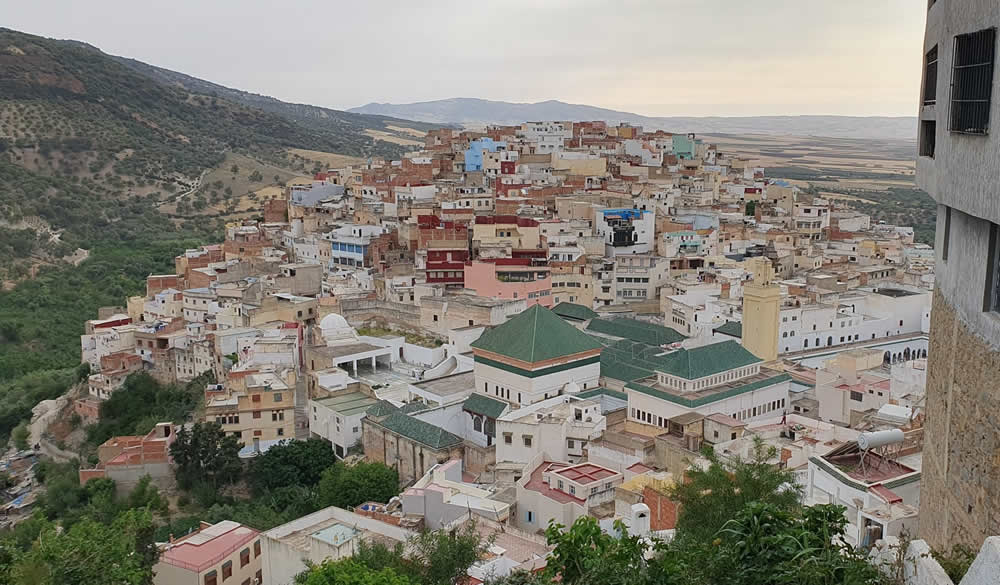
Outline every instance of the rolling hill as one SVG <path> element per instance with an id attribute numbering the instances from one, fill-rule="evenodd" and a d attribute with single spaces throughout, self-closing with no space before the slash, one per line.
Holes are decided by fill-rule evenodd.
<path id="1" fill-rule="evenodd" d="M 26 277 L 39 266 L 57 262 L 78 247 L 89 248 L 98 240 L 122 241 L 169 232 L 185 220 L 201 231 L 215 229 L 223 214 L 211 219 L 200 216 L 215 207 L 253 211 L 239 198 L 250 193 L 246 184 L 256 182 L 254 189 L 282 185 L 291 177 L 310 174 L 314 161 L 294 156 L 292 152 L 333 153 L 358 157 L 375 156 L 398 157 L 409 148 L 392 141 L 425 130 L 430 125 L 374 115 L 362 115 L 286 102 L 230 88 L 126 58 L 112 56 L 82 42 L 49 39 L 0 28 L 0 282 Z M 199 184 L 202 177 L 223 165 L 234 170 L 210 186 Z M 194 193 L 179 206 L 163 204 L 190 190 Z"/>
<path id="2" fill-rule="evenodd" d="M 709 134 L 761 134 L 915 141 L 916 132 L 916 117 L 787 116 L 735 117 L 654 117 L 586 105 L 574 104 L 553 100 L 534 103 L 517 103 L 470 98 L 453 98 L 441 100 L 406 104 L 372 103 L 347 110 L 354 113 L 393 116 L 439 124 L 447 123 L 474 126 L 492 123 L 509 125 L 531 120 L 604 120 L 610 123 L 626 122 L 652 129 Z"/>

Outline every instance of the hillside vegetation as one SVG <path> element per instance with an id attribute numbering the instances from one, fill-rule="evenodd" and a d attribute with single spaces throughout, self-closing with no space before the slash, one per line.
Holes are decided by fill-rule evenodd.
<path id="1" fill-rule="evenodd" d="M 405 131 L 420 132 L 427 125 L 390 118 L 355 114 L 288 103 L 222 86 L 132 60 L 111 56 L 77 41 L 58 41 L 0 28 L 0 279 L 9 284 L 33 275 L 40 267 L 57 263 L 77 248 L 89 249 L 97 241 L 116 242 L 138 234 L 153 234 L 182 226 L 185 219 L 201 221 L 206 214 L 222 219 L 260 210 L 254 192 L 269 187 L 282 187 L 291 179 L 311 174 L 316 167 L 290 157 L 289 149 L 353 156 L 399 156 L 406 148 L 387 140 L 376 140 L 366 133 L 374 130 L 391 138 L 409 136 Z M 201 184 L 202 175 L 231 168 L 234 155 L 241 161 L 241 172 L 217 172 L 210 183 Z"/>

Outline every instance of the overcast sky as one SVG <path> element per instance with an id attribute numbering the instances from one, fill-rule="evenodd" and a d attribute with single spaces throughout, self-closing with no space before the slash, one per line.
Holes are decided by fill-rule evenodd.
<path id="1" fill-rule="evenodd" d="M 102 0 L 0 0 L 1 26 L 50 37 L 82 40 L 113 54 L 127 56 L 229 86 L 293 101 L 344 109 L 372 102 L 401 103 L 467 96 L 521 102 L 555 99 L 654 115 L 780 115 L 784 114 L 915 115 L 920 78 L 921 48 L 927 0 L 552 0 L 383 1 L 373 0 L 172 0 L 165 2 Z"/>

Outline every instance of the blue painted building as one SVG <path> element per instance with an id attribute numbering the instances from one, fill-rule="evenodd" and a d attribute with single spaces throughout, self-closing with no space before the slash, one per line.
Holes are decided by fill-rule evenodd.
<path id="1" fill-rule="evenodd" d="M 487 137 L 471 141 L 469 147 L 465 152 L 465 172 L 483 171 L 483 151 L 496 152 L 498 150 L 506 150 L 507 146 L 505 142 L 499 142 L 495 141 L 491 138 Z"/>

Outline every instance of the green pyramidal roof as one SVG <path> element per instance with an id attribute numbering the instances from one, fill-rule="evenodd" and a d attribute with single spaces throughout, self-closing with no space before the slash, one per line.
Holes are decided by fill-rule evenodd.
<path id="1" fill-rule="evenodd" d="M 480 338 L 470 345 L 474 348 L 491 352 L 525 362 L 534 363 L 571 355 L 604 347 L 600 343 L 568 323 L 552 311 L 539 305 L 534 305 L 507 322 L 484 332 Z"/>

